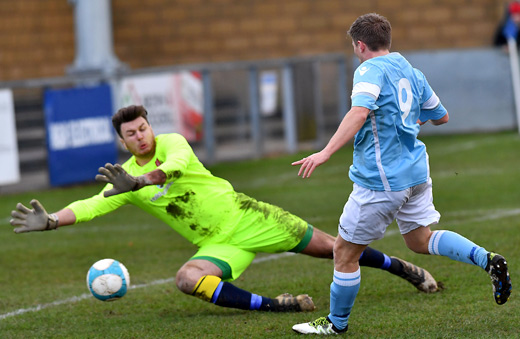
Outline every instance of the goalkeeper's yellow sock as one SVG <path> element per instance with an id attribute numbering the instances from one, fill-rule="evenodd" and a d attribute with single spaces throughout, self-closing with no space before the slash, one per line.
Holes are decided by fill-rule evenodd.
<path id="1" fill-rule="evenodd" d="M 201 299 L 205 301 L 212 302 L 212 298 L 216 291 L 220 286 L 222 282 L 220 278 L 216 276 L 210 275 L 206 275 L 201 277 L 197 283 L 191 294 L 196 297 Z"/>
<path id="2" fill-rule="evenodd" d="M 241 289 L 228 282 L 222 282 L 218 276 L 206 275 L 199 279 L 192 293 L 192 295 L 206 301 L 211 302 L 219 306 L 247 310 L 256 310 L 267 311 L 272 309 L 272 300 L 269 298 L 263 297 Z"/>

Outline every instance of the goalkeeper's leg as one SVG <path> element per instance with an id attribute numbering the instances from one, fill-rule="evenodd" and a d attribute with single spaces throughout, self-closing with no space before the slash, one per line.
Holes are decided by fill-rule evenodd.
<path id="1" fill-rule="evenodd" d="M 313 303 L 312 298 L 305 294 L 294 297 L 286 293 L 274 298 L 270 298 L 255 294 L 239 288 L 228 282 L 222 281 L 221 277 L 222 273 L 218 267 L 209 261 L 201 260 L 192 260 L 183 266 L 176 276 L 176 282 L 179 289 L 183 292 L 219 306 L 247 310 L 269 311 L 278 312 L 300 312 L 313 311 L 315 307 Z"/>
<path id="2" fill-rule="evenodd" d="M 442 284 L 438 283 L 428 271 L 416 265 L 396 257 L 391 257 L 373 248 L 367 247 L 364 252 L 363 252 L 359 261 L 360 266 L 365 266 L 377 268 L 385 270 L 406 280 L 415 286 L 419 291 L 427 293 L 435 292 L 442 288 Z"/>

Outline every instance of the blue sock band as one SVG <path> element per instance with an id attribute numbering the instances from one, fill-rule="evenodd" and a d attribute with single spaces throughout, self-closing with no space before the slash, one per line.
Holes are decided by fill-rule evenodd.
<path id="1" fill-rule="evenodd" d="M 262 296 L 257 295 L 253 293 L 252 292 L 251 297 L 250 310 L 258 310 L 262 304 Z"/>
<path id="2" fill-rule="evenodd" d="M 370 247 L 367 247 L 362 253 L 360 257 L 359 262 L 360 266 L 364 266 L 388 270 L 391 264 L 391 259 L 385 254 L 381 252 Z"/>
<path id="3" fill-rule="evenodd" d="M 485 270 L 487 263 L 487 251 L 483 248 L 477 245 L 466 238 L 452 231 L 446 231 L 433 231 L 428 246 L 428 250 L 430 254 L 446 256 L 453 260 L 475 265 L 479 266 Z"/>
<path id="4" fill-rule="evenodd" d="M 336 328 L 343 329 L 348 325 L 348 319 L 360 286 L 361 277 L 359 267 L 356 272 L 350 273 L 344 273 L 334 270 L 334 276 L 332 284 L 331 282 L 330 295 L 330 311 L 329 318 Z"/>
<path id="5" fill-rule="evenodd" d="M 223 282 L 221 281 L 217 287 L 212 297 L 211 302 L 214 303 L 215 303 L 217 299 L 220 294 L 221 290 L 222 290 Z"/>
<path id="6" fill-rule="evenodd" d="M 382 266 L 381 265 L 381 269 L 385 269 L 386 270 L 390 267 L 391 263 L 391 258 L 385 254 L 384 255 L 384 262 Z"/>

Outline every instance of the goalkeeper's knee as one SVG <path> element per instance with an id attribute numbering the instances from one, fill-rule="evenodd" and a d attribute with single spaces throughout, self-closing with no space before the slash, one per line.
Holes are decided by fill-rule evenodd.
<path id="1" fill-rule="evenodd" d="M 221 278 L 211 275 L 204 275 L 199 279 L 194 288 L 190 295 L 192 295 L 205 301 L 212 302 L 214 303 L 213 297 L 215 296 L 215 292 L 222 286 L 221 282 Z M 216 295 L 218 296 L 218 292 Z"/>

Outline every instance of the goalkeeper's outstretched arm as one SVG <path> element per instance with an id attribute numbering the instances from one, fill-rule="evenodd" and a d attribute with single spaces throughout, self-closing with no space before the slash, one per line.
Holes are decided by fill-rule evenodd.
<path id="1" fill-rule="evenodd" d="M 32 209 L 19 202 L 11 213 L 10 225 L 15 226 L 14 233 L 20 233 L 53 230 L 59 227 L 75 224 L 78 220 L 76 215 L 73 209 L 67 207 L 57 212 L 49 214 L 38 200 L 34 199 L 30 202 Z M 147 185 L 152 185 L 163 184 L 166 180 L 166 176 L 164 172 L 158 169 L 137 177 L 132 176 L 125 171 L 119 164 L 113 165 L 108 164 L 100 168 L 100 174 L 96 176 L 96 180 L 102 182 L 109 183 L 113 185 L 111 189 L 103 192 L 104 197 L 107 197 L 131 191 L 135 191 Z M 94 200 L 88 200 L 92 204 L 97 202 Z M 112 209 L 106 210 L 105 207 L 105 213 Z M 105 214 L 101 212 L 97 215 Z M 95 197 L 90 199 L 96 199 Z"/>
<path id="2" fill-rule="evenodd" d="M 72 210 L 67 208 L 61 210 L 55 213 L 48 214 L 42 204 L 38 200 L 34 199 L 30 202 L 32 210 L 21 203 L 16 204 L 16 209 L 11 212 L 11 216 L 10 225 L 15 226 L 14 231 L 16 233 L 22 233 L 36 231 L 44 231 L 57 229 L 59 227 L 74 224 L 76 220 L 76 216 Z"/>
<path id="3" fill-rule="evenodd" d="M 164 172 L 158 169 L 137 177 L 131 175 L 125 171 L 120 164 L 113 165 L 108 163 L 103 167 L 99 167 L 99 174 L 94 178 L 99 182 L 108 183 L 114 185 L 111 189 L 104 192 L 104 196 L 107 197 L 132 191 L 136 191 L 147 185 L 154 185 L 163 184 L 166 180 L 166 176 Z"/>

